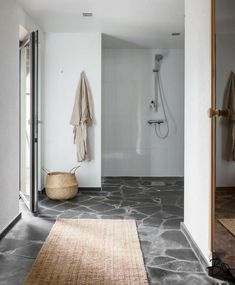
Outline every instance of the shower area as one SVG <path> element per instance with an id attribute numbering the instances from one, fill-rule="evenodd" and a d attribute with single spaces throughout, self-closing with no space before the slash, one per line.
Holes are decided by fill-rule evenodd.
<path id="1" fill-rule="evenodd" d="M 102 52 L 102 177 L 145 177 L 149 178 L 170 177 L 183 177 L 184 155 L 184 49 L 178 49 L 120 48 L 120 44 L 119 47 L 103 47 Z"/>

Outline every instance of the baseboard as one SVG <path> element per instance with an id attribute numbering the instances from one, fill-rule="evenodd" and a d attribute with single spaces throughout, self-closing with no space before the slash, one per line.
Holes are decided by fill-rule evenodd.
<path id="1" fill-rule="evenodd" d="M 207 274 L 207 267 L 210 266 L 209 262 L 206 260 L 202 252 L 196 243 L 188 230 L 186 226 L 182 221 L 181 224 L 181 230 L 185 235 L 188 241 L 194 252 L 203 266 L 203 267 Z"/>
<path id="2" fill-rule="evenodd" d="M 102 191 L 102 188 L 100 187 L 80 187 L 79 186 L 78 191 L 86 192 L 84 191 L 92 191 L 90 192 L 98 191 Z"/>
<path id="3" fill-rule="evenodd" d="M 235 187 L 233 186 L 224 186 L 226 187 L 222 186 L 224 187 L 216 187 L 216 191 L 221 192 L 225 191 L 226 192 L 231 192 L 229 191 L 234 192 L 235 191 Z"/>
<path id="4" fill-rule="evenodd" d="M 134 176 L 126 175 L 127 176 L 123 175 L 109 175 L 107 176 L 102 176 L 102 179 L 109 178 L 115 178 L 132 179 L 136 179 L 140 178 L 147 179 L 155 179 L 153 178 L 160 179 L 168 178 L 177 179 L 182 179 L 185 177 L 183 176 L 140 176 L 132 175 Z"/>
<path id="5" fill-rule="evenodd" d="M 12 229 L 17 222 L 21 219 L 22 215 L 20 212 L 9 224 L 9 225 L 4 228 L 0 233 L 0 240 Z"/>
<path id="6" fill-rule="evenodd" d="M 79 186 L 78 191 L 86 192 L 84 191 L 92 191 L 90 192 L 98 191 L 102 191 L 102 188 L 100 187 L 80 187 Z M 40 191 L 38 191 L 42 194 L 46 194 L 45 188 Z"/>

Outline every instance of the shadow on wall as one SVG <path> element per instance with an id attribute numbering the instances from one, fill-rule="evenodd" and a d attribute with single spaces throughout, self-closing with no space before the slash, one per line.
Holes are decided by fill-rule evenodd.
<path id="1" fill-rule="evenodd" d="M 149 47 L 141 45 L 131 42 L 127 41 L 127 40 L 114 37 L 107 34 L 102 34 L 102 40 L 103 48 L 113 48 L 120 49 L 118 48 L 135 49 L 145 49 Z"/>

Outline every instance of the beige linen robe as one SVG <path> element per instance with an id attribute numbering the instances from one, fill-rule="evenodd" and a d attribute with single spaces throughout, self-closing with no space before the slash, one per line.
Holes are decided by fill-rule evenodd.
<path id="1" fill-rule="evenodd" d="M 79 162 L 90 159 L 87 139 L 87 127 L 92 126 L 93 122 L 93 103 L 92 96 L 88 81 L 84 70 L 81 74 L 79 83 L 77 88 L 75 97 L 75 101 L 71 118 L 70 124 L 74 126 L 73 133 L 74 131 L 74 143 L 77 147 L 77 161 Z"/>
<path id="2" fill-rule="evenodd" d="M 231 147 L 230 151 L 232 152 L 232 160 L 235 160 L 235 73 L 232 72 L 229 79 L 227 90 L 227 108 L 229 111 L 229 118 L 231 125 Z"/>

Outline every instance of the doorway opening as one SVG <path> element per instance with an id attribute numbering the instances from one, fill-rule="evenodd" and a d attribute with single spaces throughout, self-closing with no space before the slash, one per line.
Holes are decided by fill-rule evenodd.
<path id="1" fill-rule="evenodd" d="M 20 172 L 20 196 L 23 200 L 29 209 L 33 212 L 37 211 L 38 174 L 38 32 L 28 33 L 24 27 L 20 26 L 19 31 L 20 38 L 19 49 L 19 71 L 20 109 L 20 166 L 19 164 Z"/>

